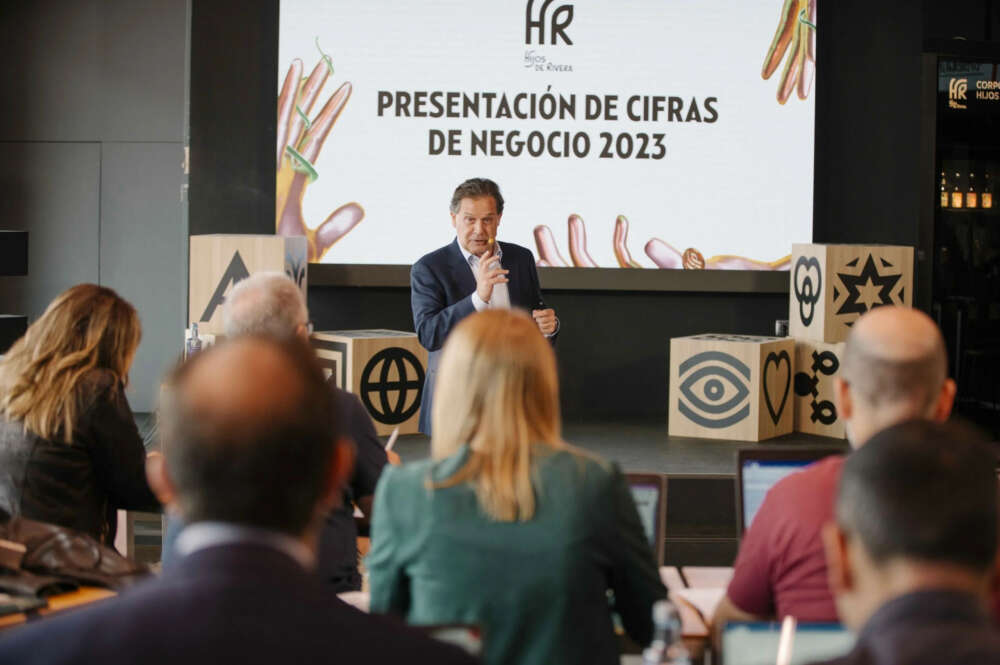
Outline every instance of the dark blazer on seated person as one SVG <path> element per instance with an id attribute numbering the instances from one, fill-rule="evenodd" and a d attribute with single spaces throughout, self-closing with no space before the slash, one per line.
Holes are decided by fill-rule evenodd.
<path id="1" fill-rule="evenodd" d="M 116 509 L 160 511 L 160 505 L 148 486 L 145 473 L 146 452 L 121 382 L 108 370 L 93 370 L 84 378 L 87 401 L 81 407 L 71 442 L 50 441 L 25 430 L 23 423 L 0 418 L 0 507 L 9 514 L 65 527 L 86 533 L 106 545 L 113 543 L 117 522 Z"/>
<path id="2" fill-rule="evenodd" d="M 411 305 L 416 333 L 420 342 L 429 352 L 419 420 L 419 430 L 430 435 L 433 387 L 441 349 L 450 331 L 463 319 L 476 311 L 471 298 L 477 287 L 474 274 L 463 253 L 456 238 L 453 242 L 422 257 L 411 269 Z M 509 270 L 507 287 L 511 306 L 527 310 L 545 309 L 534 257 L 529 249 L 510 243 L 498 242 L 501 252 L 501 266 Z"/>
<path id="3" fill-rule="evenodd" d="M 340 663 L 386 664 L 417 663 L 466 664 L 476 662 L 456 648 L 439 643 L 385 618 L 366 615 L 342 602 L 331 589 L 284 552 L 259 544 L 233 544 L 208 547 L 178 559 L 174 566 L 166 568 L 163 577 L 140 586 L 118 598 L 0 634 L 0 662 L 22 665 L 116 664 L 177 665 Z"/>
<path id="4" fill-rule="evenodd" d="M 427 481 L 448 478 L 467 460 L 468 446 L 449 458 L 386 468 L 377 490 L 373 518 L 372 549 L 366 563 L 371 577 L 371 611 L 395 613 L 413 624 L 474 624 L 483 627 L 485 663 L 526 665 L 618 665 L 620 657 L 607 590 L 614 593 L 613 608 L 621 617 L 626 631 L 638 644 L 647 645 L 652 635 L 651 605 L 667 596 L 630 491 L 618 467 L 572 450 L 543 451 L 533 462 L 537 511 L 530 521 L 500 522 L 487 517 L 479 506 L 473 486 L 467 483 L 448 488 L 428 489 Z"/>

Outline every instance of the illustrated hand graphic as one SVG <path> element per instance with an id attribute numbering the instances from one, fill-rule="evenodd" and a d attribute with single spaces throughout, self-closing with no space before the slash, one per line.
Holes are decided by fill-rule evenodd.
<path id="1" fill-rule="evenodd" d="M 719 269 L 742 270 L 780 270 L 789 267 L 790 255 L 769 263 L 739 256 L 725 255 L 714 256 L 706 260 L 698 250 L 689 247 L 683 253 L 659 238 L 651 238 L 644 247 L 646 254 L 659 269 Z M 534 233 L 539 258 L 536 264 L 541 267 L 599 267 L 587 251 L 587 232 L 582 218 L 574 214 L 568 217 L 568 229 L 571 263 L 567 263 L 561 254 L 551 229 L 546 225 L 535 226 Z M 613 249 L 620 268 L 642 268 L 643 266 L 633 259 L 627 245 L 629 224 L 625 216 L 620 215 L 616 218 L 613 236 Z"/>
<path id="2" fill-rule="evenodd" d="M 785 0 L 776 32 L 765 59 L 762 69 L 762 78 L 767 81 L 777 69 L 787 51 L 787 57 L 777 91 L 777 101 L 782 105 L 786 103 L 794 87 L 800 99 L 805 100 L 810 92 L 814 75 L 815 65 L 816 0 Z"/>
<path id="3" fill-rule="evenodd" d="M 293 61 L 284 80 L 278 100 L 277 139 L 277 162 L 276 233 L 285 236 L 306 236 L 308 240 L 308 258 L 310 262 L 319 261 L 334 244 L 354 228 L 364 218 L 364 209 L 355 201 L 335 209 L 318 227 L 310 228 L 303 217 L 302 202 L 306 189 L 319 175 L 313 166 L 332 128 L 351 95 L 352 85 L 347 81 L 334 91 L 316 117 L 310 121 L 309 115 L 325 83 L 333 71 L 330 57 L 324 54 L 307 79 L 302 83 L 303 62 L 297 59 Z"/>

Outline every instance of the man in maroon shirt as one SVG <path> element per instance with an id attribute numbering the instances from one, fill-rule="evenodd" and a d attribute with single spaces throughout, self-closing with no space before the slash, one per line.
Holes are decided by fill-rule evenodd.
<path id="1" fill-rule="evenodd" d="M 824 525 L 834 520 L 834 500 L 844 459 L 838 456 L 822 460 L 779 481 L 769 492 L 742 541 L 731 583 L 713 618 L 717 636 L 726 622 L 771 619 L 791 615 L 802 621 L 837 621 L 837 613 L 828 584 L 821 534 Z M 933 320 L 918 310 L 899 307 L 879 307 L 862 316 L 853 326 L 843 354 L 841 376 L 834 381 L 838 412 L 844 421 L 850 443 L 855 449 L 883 429 L 914 418 L 943 422 L 949 417 L 957 387 L 947 376 L 947 357 L 943 339 Z"/>

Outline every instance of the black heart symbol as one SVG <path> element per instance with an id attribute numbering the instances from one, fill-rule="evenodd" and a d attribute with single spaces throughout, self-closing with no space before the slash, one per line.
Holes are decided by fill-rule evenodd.
<path id="1" fill-rule="evenodd" d="M 785 349 L 778 353 L 770 352 L 765 360 L 764 368 L 763 387 L 765 400 L 771 419 L 776 426 L 779 422 L 788 397 L 788 390 L 791 380 L 791 363 L 789 355 Z M 779 371 L 782 363 L 786 364 L 787 368 L 785 384 L 782 390 L 780 403 L 775 410 L 773 400 L 768 389 L 768 380 L 770 367 L 773 362 L 774 367 L 774 371 Z"/>

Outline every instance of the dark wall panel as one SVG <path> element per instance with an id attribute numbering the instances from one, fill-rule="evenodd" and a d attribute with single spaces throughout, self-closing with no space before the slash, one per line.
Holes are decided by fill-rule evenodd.
<path id="1" fill-rule="evenodd" d="M 995 0 L 939 0 L 924 2 L 925 18 L 925 38 L 930 39 L 959 39 L 971 41 L 989 41 L 1000 36 L 994 34 L 995 27 L 992 21 L 996 19 L 997 9 Z"/>
<path id="2" fill-rule="evenodd" d="M 901 1 L 876 3 L 865 0 L 840 0 L 818 3 L 815 180 L 814 209 L 814 241 L 819 242 L 892 243 L 915 245 L 918 239 L 920 116 L 919 94 L 921 87 L 922 3 Z"/>
<path id="3" fill-rule="evenodd" d="M 5 55 L 0 60 L 0 83 L 4 89 L 3 102 L 0 106 L 0 140 L 92 141 L 98 137 L 101 120 L 101 109 L 93 100 L 100 87 L 100 59 L 98 45 L 100 29 L 100 0 L 41 0 L 34 2 L 17 0 L 3 3 L 0 13 L 0 37 Z"/>
<path id="4" fill-rule="evenodd" d="M 102 0 L 101 7 L 100 65 L 101 69 L 101 138 L 106 141 L 182 141 L 185 88 L 186 4 L 177 0 Z"/>
<path id="5" fill-rule="evenodd" d="M 622 418 L 666 423 L 669 341 L 671 337 L 707 332 L 773 334 L 775 319 L 787 319 L 788 303 L 785 295 L 717 294 L 552 291 L 545 294 L 547 303 L 556 309 L 562 325 L 556 349 L 560 373 L 563 415 L 570 422 L 588 422 Z M 376 328 L 413 330 L 408 289 L 313 287 L 309 290 L 310 314 L 318 330 Z"/>
<path id="6" fill-rule="evenodd" d="M 187 235 L 180 222 L 182 205 L 179 197 L 181 172 L 178 166 L 181 156 L 180 144 L 115 143 L 105 145 L 102 162 L 101 185 L 101 248 L 100 279 L 102 284 L 113 288 L 136 306 L 142 321 L 143 337 L 133 365 L 128 395 L 131 403 L 147 411 L 155 404 L 160 377 L 181 351 L 185 322 L 187 273 L 184 258 L 187 248 Z"/>
<path id="7" fill-rule="evenodd" d="M 54 296 L 78 282 L 98 282 L 99 248 L 99 193 L 101 146 L 96 143 L 0 143 L 0 226 L 7 229 L 29 231 L 29 275 L 25 277 L 7 277 L 0 279 L 0 313 L 27 314 L 32 321 L 41 314 Z"/>
<path id="8" fill-rule="evenodd" d="M 191 234 L 220 233 L 275 233 L 275 192 L 278 0 L 216 0 L 211 2 L 193 2 L 191 21 L 190 127 L 191 177 L 189 224 Z"/>

